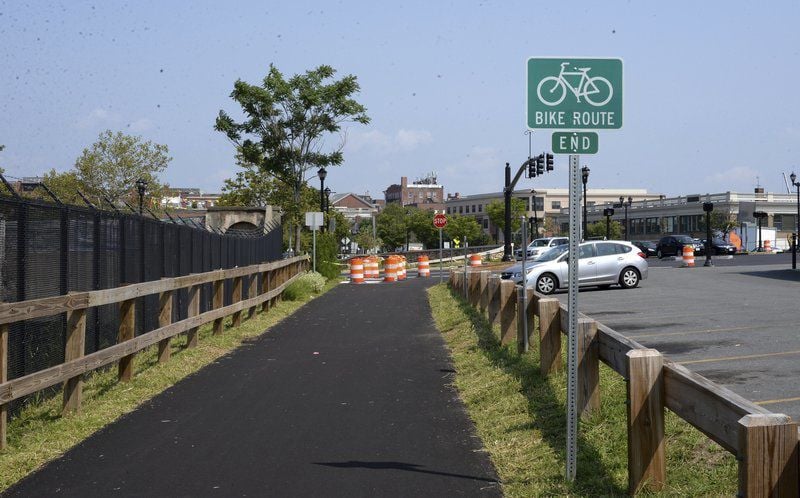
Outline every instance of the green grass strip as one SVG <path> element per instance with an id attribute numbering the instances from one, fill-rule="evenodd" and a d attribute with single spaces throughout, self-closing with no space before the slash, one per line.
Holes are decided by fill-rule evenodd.
<path id="1" fill-rule="evenodd" d="M 627 494 L 626 388 L 624 379 L 601 363 L 601 409 L 599 414 L 581 422 L 579 428 L 577 479 L 573 484 L 565 481 L 566 377 L 563 373 L 546 378 L 539 373 L 539 354 L 534 343 L 529 354 L 516 354 L 516 345 L 500 347 L 498 327 L 492 328 L 484 316 L 440 284 L 429 289 L 429 299 L 435 322 L 450 348 L 456 371 L 454 383 L 498 472 L 506 497 L 551 496 L 619 496 Z M 667 485 L 657 496 L 731 496 L 737 493 L 737 465 L 734 457 L 673 413 L 667 411 L 665 430 Z"/>
<path id="2" fill-rule="evenodd" d="M 298 299 L 280 301 L 266 313 L 259 313 L 247 320 L 247 310 L 243 311 L 243 321 L 240 327 L 232 329 L 228 320 L 223 334 L 213 337 L 211 324 L 199 328 L 199 347 L 186 349 L 186 334 L 181 334 L 171 340 L 171 359 L 162 365 L 157 362 L 157 347 L 148 348 L 138 353 L 135 360 L 135 375 L 129 383 L 117 382 L 117 367 L 98 371 L 86 376 L 83 389 L 83 403 L 79 414 L 61 417 L 61 393 L 54 397 L 35 399 L 10 421 L 8 431 L 8 447 L 0 453 L 0 491 L 4 490 L 42 465 L 56 458 L 97 431 L 188 376 L 222 357 L 245 342 L 260 335 L 301 307 L 317 294 L 302 291 L 293 293 Z M 324 286 L 323 293 L 337 285 L 339 281 L 331 280 Z"/>

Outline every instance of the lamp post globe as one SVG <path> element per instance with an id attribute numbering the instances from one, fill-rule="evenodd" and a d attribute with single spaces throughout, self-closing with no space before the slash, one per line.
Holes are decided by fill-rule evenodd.
<path id="1" fill-rule="evenodd" d="M 145 179 L 139 178 L 135 182 L 139 198 L 139 214 L 141 215 L 143 211 L 143 200 L 146 190 L 148 183 Z"/>

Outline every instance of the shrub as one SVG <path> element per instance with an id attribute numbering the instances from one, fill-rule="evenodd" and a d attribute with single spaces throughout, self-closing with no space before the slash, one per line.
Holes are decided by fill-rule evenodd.
<path id="1" fill-rule="evenodd" d="M 317 272 L 306 272 L 288 286 L 283 293 L 283 299 L 290 301 L 295 301 L 307 299 L 313 294 L 318 294 L 322 291 L 327 280 L 324 276 Z"/>

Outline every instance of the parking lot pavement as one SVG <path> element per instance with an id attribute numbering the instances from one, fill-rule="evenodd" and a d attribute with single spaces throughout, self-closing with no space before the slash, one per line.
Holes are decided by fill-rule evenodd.
<path id="1" fill-rule="evenodd" d="M 580 290 L 579 310 L 587 315 L 646 346 L 660 350 L 669 358 L 755 402 L 762 404 L 771 411 L 787 414 L 800 421 L 800 320 L 797 316 L 798 298 L 800 287 L 800 271 L 787 270 L 785 265 L 751 265 L 684 268 L 651 266 L 648 279 L 637 289 Z M 559 299 L 566 301 L 567 293 L 558 293 Z"/>

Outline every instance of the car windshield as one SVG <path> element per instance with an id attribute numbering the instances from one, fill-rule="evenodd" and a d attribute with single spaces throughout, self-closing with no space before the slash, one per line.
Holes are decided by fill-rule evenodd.
<path id="1" fill-rule="evenodd" d="M 544 247 L 548 246 L 550 240 L 546 239 L 536 239 L 529 244 L 529 247 Z"/>
<path id="2" fill-rule="evenodd" d="M 562 244 L 564 245 L 559 245 L 552 248 L 543 253 L 539 258 L 538 261 L 541 262 L 551 261 L 556 259 L 562 254 L 568 250 L 568 244 Z"/>
<path id="3" fill-rule="evenodd" d="M 721 245 L 728 245 L 726 244 L 728 243 L 723 240 L 718 238 L 714 238 L 713 241 L 714 244 Z"/>
<path id="4" fill-rule="evenodd" d="M 685 243 L 693 243 L 694 241 L 695 240 L 687 236 L 677 236 L 675 237 L 678 242 Z"/>

